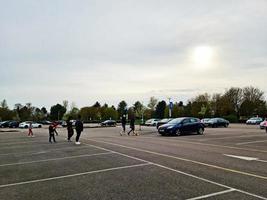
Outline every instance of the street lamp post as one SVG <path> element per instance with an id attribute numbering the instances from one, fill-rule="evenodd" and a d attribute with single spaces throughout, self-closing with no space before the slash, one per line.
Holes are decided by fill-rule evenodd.
<path id="1" fill-rule="evenodd" d="M 172 114 L 173 102 L 171 102 L 171 98 L 169 96 L 168 100 L 169 98 L 169 118 L 171 118 Z"/>

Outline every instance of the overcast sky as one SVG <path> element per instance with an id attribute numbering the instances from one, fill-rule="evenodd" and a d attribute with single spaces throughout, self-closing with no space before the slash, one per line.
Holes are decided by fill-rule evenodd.
<path id="1" fill-rule="evenodd" d="M 214 93 L 222 93 L 228 88 L 233 86 L 237 87 L 252 86 L 258 87 L 267 94 L 267 0 L 261 0 L 139 0 L 47 0 L 43 1 L 31 0 L 0 0 L 0 100 L 6 99 L 11 109 L 15 103 L 25 103 L 30 102 L 36 106 L 45 106 L 49 107 L 66 99 L 70 102 L 75 102 L 79 107 L 91 105 L 96 101 L 117 106 L 120 100 L 126 100 L 130 105 L 137 100 L 143 101 L 146 105 L 150 96 L 166 100 L 169 96 L 175 101 L 185 101 L 203 92 Z"/>

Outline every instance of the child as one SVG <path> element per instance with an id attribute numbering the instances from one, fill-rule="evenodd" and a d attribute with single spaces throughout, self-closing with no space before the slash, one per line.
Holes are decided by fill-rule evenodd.
<path id="1" fill-rule="evenodd" d="M 31 123 L 30 121 L 29 125 L 28 129 L 29 127 L 28 137 L 34 137 L 33 134 L 32 130 L 33 126 L 32 125 L 32 121 Z"/>
<path id="2" fill-rule="evenodd" d="M 52 125 L 54 129 L 54 133 L 58 136 L 58 132 L 56 130 L 58 123 L 57 122 L 53 122 Z"/>
<path id="3" fill-rule="evenodd" d="M 51 124 L 49 127 L 49 142 L 52 143 L 51 138 L 53 138 L 54 143 L 56 143 L 55 136 L 55 130 L 53 125 Z"/>
<path id="4" fill-rule="evenodd" d="M 67 130 L 68 134 L 67 138 L 68 142 L 71 142 L 71 137 L 73 136 L 74 132 L 72 125 L 72 121 L 71 123 L 70 118 L 68 118 L 67 123 Z"/>

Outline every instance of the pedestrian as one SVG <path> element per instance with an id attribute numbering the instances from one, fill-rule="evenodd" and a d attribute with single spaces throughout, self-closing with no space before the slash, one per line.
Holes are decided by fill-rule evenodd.
<path id="1" fill-rule="evenodd" d="M 75 144 L 79 145 L 80 144 L 79 140 L 81 133 L 83 130 L 83 124 L 81 120 L 81 116 L 79 115 L 78 114 L 78 118 L 75 123 L 75 127 L 77 135 L 76 136 L 76 140 Z"/>
<path id="2" fill-rule="evenodd" d="M 58 123 L 57 122 L 53 122 L 52 125 L 54 129 L 54 133 L 58 136 L 58 133 L 56 129 L 58 125 Z"/>
<path id="3" fill-rule="evenodd" d="M 130 120 L 130 131 L 128 133 L 129 136 L 132 131 L 134 136 L 135 134 L 136 136 L 135 132 L 135 118 L 133 115 Z"/>
<path id="4" fill-rule="evenodd" d="M 71 142 L 71 137 L 73 136 L 74 132 L 73 128 L 72 123 L 70 120 L 70 116 L 67 120 L 67 130 L 68 134 L 67 138 L 68 142 Z"/>
<path id="5" fill-rule="evenodd" d="M 49 142 L 52 143 L 51 139 L 53 139 L 54 143 L 56 143 L 55 136 L 55 129 L 52 123 L 51 125 L 50 123 L 49 128 Z"/>
<path id="6" fill-rule="evenodd" d="M 32 127 L 33 129 L 32 122 L 29 123 L 28 132 L 28 137 L 34 137 L 33 134 Z"/>
<path id="7" fill-rule="evenodd" d="M 122 130 L 120 134 L 122 137 L 122 133 L 126 134 L 125 133 L 126 129 L 126 115 L 123 115 L 121 121 L 122 126 Z"/>

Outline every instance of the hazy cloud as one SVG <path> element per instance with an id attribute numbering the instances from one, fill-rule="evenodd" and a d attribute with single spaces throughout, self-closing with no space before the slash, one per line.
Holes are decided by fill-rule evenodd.
<path id="1" fill-rule="evenodd" d="M 267 63 L 267 25 L 267 2 L 263 0 L 252 1 L 248 0 L 203 0 L 199 1 L 189 0 L 146 0 L 142 1 L 126 0 L 55 0 L 39 1 L 31 0 L 21 1 L 17 0 L 1 1 L 0 16 L 0 98 L 6 98 L 10 105 L 19 102 L 31 102 L 35 105 L 49 105 L 67 99 L 75 102 L 81 107 L 99 99 L 108 103 L 117 104 L 120 99 L 125 99 L 131 102 L 138 100 L 148 101 L 150 95 L 155 95 L 161 98 L 172 96 L 178 101 L 187 99 L 201 92 L 223 92 L 225 88 L 233 86 L 241 87 L 251 85 L 258 87 L 267 93 L 264 81 L 266 77 Z M 194 48 L 202 45 L 209 46 L 214 50 L 214 60 L 208 69 L 196 69 L 192 60 Z"/>

